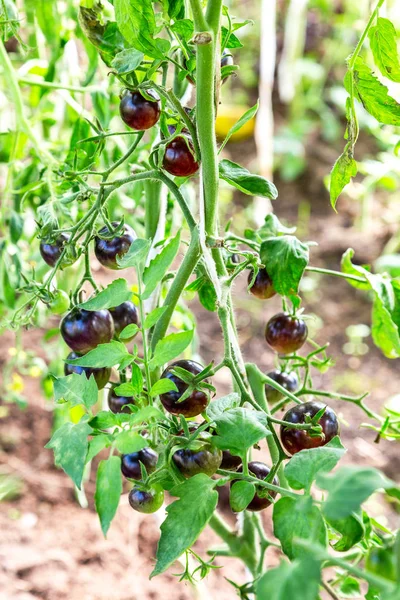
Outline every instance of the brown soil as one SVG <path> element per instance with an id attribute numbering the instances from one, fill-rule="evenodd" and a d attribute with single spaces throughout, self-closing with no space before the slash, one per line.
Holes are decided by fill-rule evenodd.
<path id="1" fill-rule="evenodd" d="M 27 378 L 25 382 L 29 403 L 28 408 L 22 411 L 14 406 L 7 406 L 7 415 L 0 419 L 0 472 L 16 475 L 24 484 L 17 499 L 0 503 L 0 600 L 138 600 L 159 600 L 172 597 L 182 600 L 197 598 L 227 600 L 235 596 L 224 576 L 243 583 L 245 576 L 240 565 L 229 558 L 215 561 L 225 569 L 212 571 L 204 589 L 195 590 L 172 575 L 182 571 L 182 565 L 176 565 L 165 575 L 149 582 L 158 535 L 156 518 L 140 516 L 130 510 L 125 494 L 106 541 L 102 536 L 92 500 L 94 489 L 93 474 L 86 487 L 90 509 L 81 509 L 74 496 L 73 486 L 65 474 L 54 467 L 52 453 L 43 447 L 51 435 L 52 409 L 42 397 L 37 380 Z M 356 394 L 370 389 L 369 404 L 377 411 L 392 394 L 398 393 L 398 361 L 386 360 L 374 346 L 370 337 L 366 339 L 369 351 L 364 357 L 348 356 L 342 350 L 346 340 L 346 328 L 349 324 L 370 323 L 370 303 L 367 297 L 341 280 L 312 276 L 317 283 L 312 292 L 303 292 L 306 313 L 317 314 L 321 324 L 314 337 L 320 343 L 330 342 L 329 354 L 336 359 L 336 366 L 327 373 L 315 375 L 315 387 Z M 312 264 L 338 269 L 341 253 L 350 246 L 356 249 L 359 262 L 369 262 L 377 258 L 389 232 L 372 213 L 370 230 L 361 234 L 352 225 L 355 216 L 353 207 L 342 200 L 340 216 L 336 216 L 330 208 L 326 192 L 321 182 L 335 157 L 315 151 L 311 169 L 295 185 L 277 181 L 281 196 L 275 205 L 279 217 L 296 223 L 299 201 L 312 199 L 310 225 L 302 223 L 302 238 L 316 240 L 320 245 L 312 250 Z M 398 478 L 400 462 L 397 445 L 385 441 L 375 444 L 373 431 L 358 426 L 368 420 L 355 405 L 343 402 L 331 402 L 342 419 L 342 439 L 348 450 L 346 461 L 378 467 L 394 480 Z M 267 319 L 280 309 L 278 298 L 264 303 L 246 295 L 246 282 L 244 276 L 236 286 L 235 297 L 241 344 L 246 360 L 256 362 L 261 369 L 271 370 L 274 359 L 263 338 L 263 328 Z M 205 362 L 221 355 L 222 345 L 217 319 L 194 302 L 193 306 L 198 319 L 201 340 L 200 353 Z M 384 524 L 398 525 L 398 517 L 382 497 L 374 497 L 369 503 L 369 511 Z M 24 333 L 26 346 L 43 355 L 42 330 Z M 221 395 L 229 389 L 229 376 L 222 370 L 214 380 Z M 216 542 L 213 533 L 206 529 L 198 546 L 200 553 Z M 239 223 L 244 223 L 243 207 L 250 201 L 242 197 L 232 206 Z M 0 363 L 7 359 L 7 348 L 14 344 L 10 333 L 2 337 Z M 265 511 L 265 527 L 271 536 L 271 511 Z M 268 564 L 275 564 L 278 558 L 271 552 L 267 555 Z M 232 147 L 232 154 L 248 154 L 241 148 Z M 249 155 L 254 151 L 250 143 Z"/>

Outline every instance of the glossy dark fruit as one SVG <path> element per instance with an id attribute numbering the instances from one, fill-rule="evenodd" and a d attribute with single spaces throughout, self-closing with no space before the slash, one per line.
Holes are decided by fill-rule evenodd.
<path id="1" fill-rule="evenodd" d="M 232 55 L 226 51 L 225 50 L 221 58 L 221 68 L 228 66 L 233 66 L 234 64 L 234 60 Z M 221 77 L 222 83 L 226 82 L 230 75 L 229 74 Z"/>
<path id="2" fill-rule="evenodd" d="M 209 400 L 207 395 L 204 391 L 198 390 L 193 391 L 190 396 L 180 403 L 179 400 L 189 386 L 170 371 L 174 367 L 180 367 L 196 376 L 204 369 L 199 363 L 189 360 L 180 360 L 170 364 L 160 377 L 166 378 L 174 382 L 179 391 L 171 391 L 164 394 L 160 395 L 160 399 L 165 409 L 170 413 L 176 415 L 182 414 L 186 418 L 197 416 L 204 411 L 208 404 Z"/>
<path id="3" fill-rule="evenodd" d="M 222 455 L 223 453 L 222 461 L 220 467 L 222 469 L 231 470 L 235 470 L 241 465 L 242 461 L 242 459 L 238 456 L 233 455 L 229 450 L 223 450 Z"/>
<path id="4" fill-rule="evenodd" d="M 175 464 L 181 474 L 188 478 L 200 473 L 203 473 L 209 476 L 214 475 L 220 466 L 222 461 L 222 452 L 210 444 L 204 443 L 197 449 L 189 449 L 189 448 L 177 450 L 172 457 Z"/>
<path id="5" fill-rule="evenodd" d="M 294 393 L 298 388 L 298 378 L 295 372 L 284 372 L 277 370 L 273 370 L 266 375 L 275 381 L 288 391 Z M 272 404 L 276 403 L 284 397 L 283 394 L 268 384 L 266 384 L 265 391 L 268 402 Z"/>
<path id="6" fill-rule="evenodd" d="M 68 364 L 68 359 L 69 360 L 73 360 L 80 357 L 81 355 L 75 352 L 70 352 L 67 357 L 66 362 L 64 364 L 64 373 L 66 376 L 75 373 L 79 375 L 85 373 L 86 377 L 89 379 L 91 375 L 93 375 L 97 385 L 98 389 L 103 389 L 108 382 L 111 374 L 111 368 L 104 367 L 102 368 L 97 368 L 85 367 L 74 365 Z"/>
<path id="7" fill-rule="evenodd" d="M 257 512 L 263 510 L 272 504 L 271 498 L 276 498 L 277 492 L 269 490 L 260 486 L 257 486 L 256 493 L 254 497 L 246 509 L 253 512 Z M 249 473 L 261 480 L 265 480 L 270 472 L 270 468 L 264 463 L 256 461 L 248 462 Z M 280 485 L 276 476 L 271 483 L 275 485 Z M 237 470 L 242 473 L 242 466 Z M 233 485 L 232 481 L 231 485 Z"/>
<path id="8" fill-rule="evenodd" d="M 131 414 L 132 410 L 131 412 L 130 408 L 126 405 L 131 404 L 135 404 L 135 401 L 133 397 L 118 396 L 115 392 L 115 387 L 120 384 L 116 384 L 118 385 L 113 385 L 110 389 L 108 393 L 108 404 L 110 411 L 115 414 L 120 413 L 124 413 Z"/>
<path id="9" fill-rule="evenodd" d="M 250 289 L 251 294 L 258 298 L 263 300 L 268 299 L 277 294 L 273 287 L 272 281 L 267 272 L 265 268 L 261 268 L 258 272 L 254 282 Z M 248 278 L 248 284 L 250 285 L 252 281 L 253 277 L 253 272 L 251 271 Z"/>
<path id="10" fill-rule="evenodd" d="M 65 342 L 73 351 L 84 354 L 95 348 L 97 345 L 110 342 L 114 334 L 114 324 L 110 312 L 107 310 L 89 311 L 82 309 L 75 308 L 62 319 L 60 326 L 61 334 Z"/>
<path id="11" fill-rule="evenodd" d="M 129 505 L 135 510 L 141 513 L 148 514 L 153 513 L 160 509 L 163 504 L 164 498 L 164 492 L 160 485 L 155 485 L 147 490 L 143 490 L 136 486 L 132 488 L 129 494 Z"/>
<path id="12" fill-rule="evenodd" d="M 49 242 L 44 241 L 46 240 L 41 240 L 40 245 L 40 253 L 43 259 L 49 266 L 54 267 L 59 259 L 62 253 L 65 243 L 70 239 L 70 235 L 66 233 L 61 233 L 55 241 Z M 67 261 L 67 262 L 62 265 L 65 266 L 72 263 Z"/>
<path id="13" fill-rule="evenodd" d="M 300 349 L 306 341 L 308 333 L 308 329 L 304 320 L 292 316 L 286 313 L 279 313 L 270 319 L 266 326 L 265 334 L 266 340 L 270 347 L 278 353 L 284 355 L 293 353 Z"/>
<path id="14" fill-rule="evenodd" d="M 125 224 L 122 235 L 110 239 L 106 239 L 96 236 L 95 239 L 95 254 L 99 262 L 106 267 L 113 270 L 118 270 L 120 268 L 117 262 L 117 256 L 121 257 L 128 252 L 131 245 L 136 238 L 136 235 L 134 231 L 129 225 Z M 98 232 L 100 236 L 110 233 L 106 225 Z M 112 225 L 116 228 L 119 224 L 113 221 Z"/>
<path id="15" fill-rule="evenodd" d="M 138 325 L 138 314 L 136 306 L 131 301 L 127 301 L 114 308 L 109 309 L 114 323 L 115 334 L 118 336 L 123 330 L 127 325 L 134 324 Z M 128 339 L 124 339 L 124 341 L 129 341 L 134 338 L 130 338 Z"/>
<path id="16" fill-rule="evenodd" d="M 297 405 L 287 411 L 282 419 L 291 423 L 306 423 L 306 414 L 311 418 L 315 416 L 320 410 L 326 406 L 325 412 L 318 423 L 322 428 L 324 436 L 320 436 L 312 437 L 308 431 L 281 426 L 281 440 L 285 449 L 292 455 L 302 450 L 324 446 L 326 444 L 339 433 L 339 424 L 335 413 L 331 408 L 320 402 L 314 401 L 310 401 L 305 403 Z"/>
<path id="17" fill-rule="evenodd" d="M 178 136 L 166 145 L 163 161 L 163 168 L 169 173 L 175 176 L 182 177 L 187 177 L 195 174 L 199 168 L 199 164 L 195 161 L 193 146 L 189 136 Z"/>
<path id="18" fill-rule="evenodd" d="M 154 101 L 147 100 L 139 91 L 126 91 L 120 102 L 120 114 L 123 121 L 131 128 L 139 131 L 146 130 L 154 126 L 159 120 L 161 112 L 159 101 L 151 91 L 147 91 L 147 95 L 154 97 Z"/>
<path id="19" fill-rule="evenodd" d="M 133 453 L 123 455 L 121 461 L 121 470 L 124 476 L 131 479 L 140 480 L 142 477 L 140 463 L 142 463 L 146 469 L 148 474 L 152 473 L 156 469 L 158 458 L 158 454 L 149 447 Z"/>

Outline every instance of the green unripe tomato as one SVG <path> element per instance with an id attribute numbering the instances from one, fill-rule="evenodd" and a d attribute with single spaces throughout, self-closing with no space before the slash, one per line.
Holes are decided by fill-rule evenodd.
<path id="1" fill-rule="evenodd" d="M 142 489 L 138 486 L 134 486 L 129 493 L 129 502 L 131 507 L 137 511 L 146 514 L 150 514 L 155 512 L 161 508 L 164 500 L 164 492 L 162 488 L 159 484 L 155 484 L 146 490 Z"/>
<path id="2" fill-rule="evenodd" d="M 49 304 L 49 307 L 52 313 L 58 315 L 62 314 L 68 310 L 70 305 L 70 300 L 68 294 L 62 290 L 56 290 L 53 295 L 53 297 Z"/>

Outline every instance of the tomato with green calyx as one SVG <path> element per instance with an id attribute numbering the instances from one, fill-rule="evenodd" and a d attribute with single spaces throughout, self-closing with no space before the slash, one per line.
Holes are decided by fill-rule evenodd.
<path id="1" fill-rule="evenodd" d="M 191 477 L 200 473 L 203 473 L 211 477 L 220 467 L 222 460 L 222 451 L 206 442 L 196 443 L 196 449 L 187 448 L 176 450 L 172 457 L 174 463 L 180 472 L 187 478 Z"/>
<path id="2" fill-rule="evenodd" d="M 157 484 L 153 484 L 150 488 L 144 489 L 138 486 L 134 486 L 131 490 L 128 497 L 130 506 L 135 510 L 141 513 L 150 514 L 155 512 L 160 509 L 164 501 L 164 492 L 161 486 Z"/>
<path id="3" fill-rule="evenodd" d="M 309 431 L 297 429 L 281 425 L 281 429 L 280 434 L 282 443 L 287 452 L 293 455 L 301 450 L 320 447 L 326 444 L 339 433 L 339 425 L 336 414 L 332 409 L 321 402 L 314 401 L 310 401 L 295 406 L 288 410 L 284 415 L 283 420 L 294 424 L 303 424 L 317 415 L 318 412 L 325 408 L 325 412 L 317 423 L 322 427 L 322 435 L 311 436 Z"/>
<path id="4" fill-rule="evenodd" d="M 134 91 L 126 90 L 120 101 L 120 115 L 125 124 L 126 124 L 131 128 L 138 131 L 146 130 L 154 126 L 159 120 L 161 112 L 160 104 L 159 100 L 152 91 L 148 90 L 145 94 L 155 99 L 151 101 L 147 99 L 138 91 Z"/>
<path id="5" fill-rule="evenodd" d="M 199 169 L 199 165 L 194 156 L 194 148 L 190 137 L 185 135 L 179 135 L 166 145 L 163 160 L 163 168 L 169 173 L 178 177 L 188 177 L 194 175 Z"/>
<path id="6" fill-rule="evenodd" d="M 108 399 L 107 397 L 108 404 L 110 411 L 115 414 L 120 413 L 132 414 L 128 404 L 135 404 L 135 401 L 133 397 L 118 396 L 115 392 L 115 388 L 120 384 L 113 384 L 110 389 L 108 393 Z"/>
<path id="7" fill-rule="evenodd" d="M 294 353 L 301 348 L 307 339 L 308 329 L 304 320 L 290 315 L 286 313 L 279 313 L 270 319 L 267 324 L 265 332 L 266 340 L 270 347 L 278 353 L 285 355 Z"/>
<path id="8" fill-rule="evenodd" d="M 97 385 L 98 389 L 103 389 L 108 382 L 111 374 L 111 368 L 104 367 L 102 368 L 82 367 L 82 366 L 68 364 L 68 360 L 73 360 L 80 357 L 82 355 L 75 352 L 70 352 L 67 357 L 64 366 L 64 373 L 66 376 L 75 373 L 79 375 L 85 373 L 86 377 L 89 379 L 91 375 L 93 375 Z"/>
<path id="9" fill-rule="evenodd" d="M 126 326 L 132 324 L 136 324 L 137 326 L 139 321 L 138 316 L 138 312 L 136 307 L 131 301 L 127 301 L 114 308 L 109 308 L 114 324 L 115 333 L 118 337 L 123 330 Z M 124 342 L 128 342 L 132 340 L 134 336 L 128 339 L 124 339 Z"/>
<path id="10" fill-rule="evenodd" d="M 263 510 L 272 504 L 272 499 L 276 498 L 277 492 L 261 486 L 256 486 L 256 492 L 252 500 L 246 508 L 247 511 L 258 512 Z M 268 476 L 270 472 L 270 468 L 264 463 L 257 461 L 248 462 L 248 467 L 250 475 L 252 475 L 261 480 L 265 480 Z M 274 476 L 272 483 L 275 485 L 279 485 L 278 479 Z M 242 472 L 244 468 L 240 467 L 237 472 Z M 231 486 L 233 485 L 234 481 L 232 481 Z"/>
<path id="11" fill-rule="evenodd" d="M 70 240 L 70 234 L 65 233 L 61 233 L 56 239 L 43 239 L 40 243 L 40 253 L 43 259 L 50 267 L 54 267 L 56 265 L 62 254 L 66 243 Z M 75 252 L 71 249 L 66 251 L 60 265 L 61 268 L 69 266 L 75 262 L 76 260 Z"/>
<path id="12" fill-rule="evenodd" d="M 256 297 L 263 300 L 268 299 L 277 294 L 273 287 L 272 281 L 267 272 L 265 268 L 261 268 L 258 272 L 254 281 L 254 282 L 249 289 L 250 293 Z M 253 271 L 250 271 L 248 278 L 248 285 L 252 284 L 253 278 Z"/>
<path id="13" fill-rule="evenodd" d="M 295 372 L 284 372 L 279 370 L 275 370 L 268 373 L 266 375 L 275 381 L 288 391 L 292 393 L 298 389 L 298 378 Z M 276 403 L 284 397 L 282 393 L 268 384 L 266 384 L 265 389 L 266 395 L 268 402 L 272 404 Z"/>
<path id="14" fill-rule="evenodd" d="M 98 234 L 95 238 L 95 255 L 99 262 L 105 267 L 114 270 L 119 270 L 120 268 L 117 261 L 117 256 L 120 257 L 127 253 L 131 245 L 136 239 L 136 235 L 133 229 L 129 225 L 125 224 L 122 233 L 115 237 L 108 239 L 102 236 L 110 235 L 110 232 L 107 226 L 105 226 L 99 230 Z M 116 228 L 118 224 L 116 221 L 111 224 Z"/>
<path id="15" fill-rule="evenodd" d="M 49 307 L 52 313 L 58 315 L 62 314 L 68 310 L 70 306 L 70 299 L 67 293 L 62 290 L 56 290 L 51 294 L 53 294 L 52 298 L 49 303 Z"/>
<path id="16" fill-rule="evenodd" d="M 74 308 L 71 312 L 66 315 L 61 322 L 60 328 L 61 334 L 64 340 L 69 347 L 77 353 L 84 354 L 95 348 L 97 345 L 110 342 L 114 334 L 114 324 L 109 310 L 88 311 L 84 309 Z"/>
<path id="17" fill-rule="evenodd" d="M 222 455 L 223 453 L 222 460 L 220 467 L 221 469 L 230 470 L 235 470 L 241 465 L 242 461 L 241 457 L 234 455 L 228 450 L 223 450 Z"/>
<path id="18" fill-rule="evenodd" d="M 124 476 L 131 479 L 139 480 L 142 478 L 140 462 L 145 467 L 148 474 L 152 473 L 156 469 L 158 458 L 158 454 L 149 447 L 133 453 L 123 455 L 121 461 L 121 470 Z"/>
<path id="19" fill-rule="evenodd" d="M 161 379 L 168 379 L 174 383 L 179 391 L 171 391 L 160 395 L 160 399 L 163 406 L 168 412 L 174 415 L 182 414 L 186 418 L 197 416 L 204 411 L 208 404 L 209 400 L 208 396 L 203 390 L 194 390 L 183 402 L 179 402 L 180 398 L 188 388 L 188 384 L 183 381 L 171 372 L 174 367 L 179 367 L 194 375 L 198 375 L 204 369 L 199 363 L 189 360 L 179 360 L 169 365 L 161 376 Z"/>

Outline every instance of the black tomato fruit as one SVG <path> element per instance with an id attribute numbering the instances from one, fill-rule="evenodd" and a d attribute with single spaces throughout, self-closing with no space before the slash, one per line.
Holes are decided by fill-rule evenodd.
<path id="1" fill-rule="evenodd" d="M 146 130 L 152 127 L 156 124 L 160 117 L 161 110 L 159 101 L 151 91 L 147 91 L 147 95 L 154 97 L 153 102 L 147 99 L 138 91 L 126 91 L 120 102 L 120 115 L 123 121 L 131 128 L 139 131 Z"/>
<path id="2" fill-rule="evenodd" d="M 188 387 L 188 385 L 178 377 L 171 372 L 172 367 L 180 367 L 196 376 L 204 369 L 199 363 L 189 360 L 179 360 L 169 365 L 161 376 L 174 382 L 179 391 L 171 391 L 164 394 L 160 395 L 160 399 L 165 409 L 170 413 L 176 415 L 182 414 L 186 418 L 196 416 L 203 412 L 208 404 L 208 397 L 206 393 L 200 390 L 193 391 L 183 402 L 179 403 L 179 400 Z"/>
<path id="3" fill-rule="evenodd" d="M 193 152 L 193 146 L 189 136 L 178 136 L 165 146 L 165 153 L 163 159 L 163 168 L 169 173 L 175 176 L 182 177 L 187 177 L 195 174 L 199 170 L 199 165 L 196 161 Z"/>
<path id="4" fill-rule="evenodd" d="M 234 65 L 234 61 L 233 56 L 229 53 L 225 51 L 223 52 L 221 59 L 221 68 Z M 228 74 L 229 75 L 222 76 L 221 79 L 222 83 L 226 82 L 230 75 Z"/>
<path id="5" fill-rule="evenodd" d="M 68 364 L 68 360 L 73 360 L 80 357 L 81 355 L 75 352 L 70 352 L 67 357 L 67 361 L 64 365 L 64 373 L 66 376 L 75 373 L 79 375 L 85 373 L 86 377 L 89 379 L 91 375 L 93 375 L 97 385 L 98 389 L 103 389 L 108 382 L 111 374 L 111 368 L 104 367 L 102 368 L 97 368 L 85 367 L 74 365 Z"/>
<path id="6" fill-rule="evenodd" d="M 298 378 L 295 372 L 284 372 L 277 370 L 275 370 L 268 373 L 268 377 L 269 377 L 275 381 L 288 391 L 293 393 L 297 390 L 298 386 Z M 266 383 L 265 390 L 268 402 L 272 404 L 276 403 L 284 397 L 281 393 L 270 385 Z"/>
<path id="7" fill-rule="evenodd" d="M 40 245 L 40 253 L 43 259 L 50 267 L 54 267 L 59 259 L 62 253 L 65 243 L 70 239 L 70 235 L 66 233 L 61 233 L 55 241 L 49 242 L 44 241 L 46 240 L 41 240 Z M 66 263 L 62 266 L 66 266 L 72 262 L 67 260 Z"/>
<path id="8" fill-rule="evenodd" d="M 141 513 L 148 514 L 153 513 L 160 509 L 164 500 L 164 492 L 160 485 L 155 485 L 147 490 L 143 490 L 135 485 L 131 490 L 128 497 L 130 506 L 135 510 Z"/>
<path id="9" fill-rule="evenodd" d="M 203 473 L 209 476 L 214 475 L 220 466 L 222 461 L 222 451 L 214 447 L 210 444 L 204 443 L 197 449 L 180 449 L 175 452 L 172 457 L 175 464 L 179 471 L 187 478 L 189 478 L 199 473 Z"/>
<path id="10" fill-rule="evenodd" d="M 138 313 L 135 305 L 131 301 L 127 301 L 114 308 L 109 309 L 114 323 L 115 334 L 118 336 L 123 330 L 127 325 L 134 324 L 138 325 Z M 130 338 L 123 341 L 129 341 L 134 338 Z"/>
<path id="11" fill-rule="evenodd" d="M 324 446 L 334 437 L 339 433 L 339 424 L 335 412 L 327 406 L 325 412 L 318 422 L 322 429 L 324 436 L 311 437 L 308 431 L 285 427 L 283 424 L 281 427 L 281 440 L 285 449 L 292 455 L 302 450 Z M 311 418 L 327 405 L 313 400 L 290 408 L 284 415 L 283 420 L 291 423 L 302 424 L 306 422 L 306 414 Z"/>
<path id="12" fill-rule="evenodd" d="M 272 504 L 271 498 L 276 498 L 277 492 L 269 490 L 261 486 L 257 486 L 255 495 L 245 510 L 256 512 L 263 510 Z M 269 475 L 270 469 L 266 464 L 258 461 L 253 461 L 248 463 L 249 472 L 257 478 L 263 481 Z M 275 476 L 272 482 L 275 485 L 280 485 L 278 480 Z M 237 470 L 242 472 L 242 466 Z M 233 485 L 232 481 L 231 485 Z"/>
<path id="13" fill-rule="evenodd" d="M 99 262 L 106 267 L 113 270 L 118 270 L 120 268 L 117 262 L 117 256 L 121 257 L 128 252 L 131 245 L 136 238 L 136 235 L 134 231 L 129 225 L 125 224 L 122 235 L 120 235 L 111 239 L 106 239 L 96 236 L 95 239 L 95 254 Z M 110 233 L 106 225 L 97 233 L 101 236 Z M 117 227 L 119 223 L 113 222 L 113 227 Z"/>
<path id="14" fill-rule="evenodd" d="M 268 299 L 277 294 L 273 287 L 272 281 L 267 272 L 265 268 L 261 268 L 258 272 L 254 282 L 250 289 L 251 294 L 258 298 L 263 300 Z M 253 272 L 251 271 L 248 278 L 248 284 L 250 285 L 252 281 L 253 277 Z"/>
<path id="15" fill-rule="evenodd" d="M 110 389 L 108 393 L 108 404 L 110 411 L 115 414 L 120 413 L 124 413 L 131 414 L 131 409 L 126 405 L 130 404 L 134 404 L 135 402 L 133 397 L 118 396 L 115 392 L 115 388 L 119 384 L 113 385 Z"/>
<path id="16" fill-rule="evenodd" d="M 77 353 L 84 354 L 95 348 L 97 345 L 110 342 L 114 334 L 114 324 L 110 312 L 107 310 L 89 311 L 82 309 L 75 308 L 62 319 L 60 326 L 61 334 L 64 340 L 69 347 Z"/>
<path id="17" fill-rule="evenodd" d="M 241 465 L 242 461 L 242 459 L 238 456 L 233 455 L 229 450 L 223 450 L 222 455 L 222 461 L 220 467 L 222 469 L 231 470 L 235 470 Z"/>
<path id="18" fill-rule="evenodd" d="M 300 349 L 306 341 L 308 333 L 308 329 L 304 320 L 292 316 L 286 313 L 279 313 L 270 319 L 266 326 L 265 334 L 266 340 L 270 347 L 278 353 L 284 355 L 293 353 Z"/>
<path id="19" fill-rule="evenodd" d="M 140 480 L 142 477 L 140 463 L 142 463 L 146 469 L 148 474 L 152 473 L 156 468 L 158 457 L 157 453 L 149 447 L 134 453 L 123 455 L 121 461 L 121 470 L 124 476 L 131 479 Z"/>

